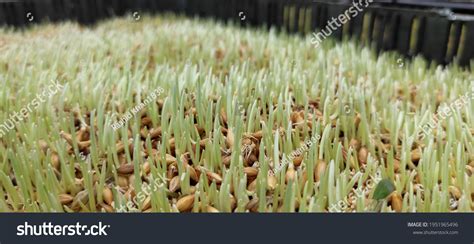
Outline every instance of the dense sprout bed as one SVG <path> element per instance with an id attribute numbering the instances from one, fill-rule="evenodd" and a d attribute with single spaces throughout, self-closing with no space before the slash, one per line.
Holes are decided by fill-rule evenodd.
<path id="1" fill-rule="evenodd" d="M 444 68 L 427 65 L 420 57 L 408 62 L 390 54 L 375 55 L 370 49 L 361 48 L 353 42 L 335 43 L 328 39 L 318 49 L 312 46 L 308 38 L 259 29 L 242 29 L 234 26 L 170 16 L 139 19 L 125 18 L 103 22 L 90 29 L 69 23 L 37 26 L 25 31 L 0 29 L 0 211 L 55 212 L 137 211 L 150 212 L 359 212 L 375 211 L 390 212 L 471 212 L 474 208 L 474 107 L 473 74 L 457 67 Z M 373 195 L 381 180 L 394 188 L 381 197 Z"/>

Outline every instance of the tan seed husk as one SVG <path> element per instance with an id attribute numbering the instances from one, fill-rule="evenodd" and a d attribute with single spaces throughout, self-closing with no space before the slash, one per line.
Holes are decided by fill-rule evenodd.
<path id="1" fill-rule="evenodd" d="M 126 189 L 128 188 L 128 178 L 123 176 L 121 176 L 119 175 L 117 179 L 117 183 L 121 188 Z"/>
<path id="2" fill-rule="evenodd" d="M 260 141 L 263 137 L 263 131 L 259 130 L 261 131 L 258 131 L 252 134 L 252 138 L 253 137 L 256 139 Z"/>
<path id="3" fill-rule="evenodd" d="M 130 201 L 134 199 L 135 195 L 136 195 L 134 190 L 131 188 L 130 188 L 124 193 L 124 197 L 128 200 Z"/>
<path id="4" fill-rule="evenodd" d="M 134 165 L 132 164 L 124 164 L 122 165 L 117 169 L 117 173 L 120 174 L 125 175 L 132 174 L 134 171 Z"/>
<path id="5" fill-rule="evenodd" d="M 257 185 L 257 179 L 253 180 L 247 187 L 247 190 L 251 192 L 255 192 Z"/>
<path id="6" fill-rule="evenodd" d="M 60 160 L 59 155 L 55 152 L 54 151 L 51 155 L 51 162 L 53 166 L 55 169 L 59 169 L 60 165 Z"/>
<path id="7" fill-rule="evenodd" d="M 124 152 L 125 150 L 125 146 L 121 140 L 120 143 L 119 141 L 116 145 L 116 148 L 117 154 L 120 154 Z"/>
<path id="8" fill-rule="evenodd" d="M 171 151 L 175 151 L 175 138 L 172 138 L 168 140 L 168 144 L 170 148 Z"/>
<path id="9" fill-rule="evenodd" d="M 143 166 L 143 171 L 144 175 L 148 175 L 150 173 L 151 169 L 150 163 L 148 161 L 144 163 Z"/>
<path id="10" fill-rule="evenodd" d="M 258 173 L 258 169 L 253 167 L 245 167 L 243 170 L 245 174 L 246 174 L 248 178 L 253 178 L 257 177 Z"/>
<path id="11" fill-rule="evenodd" d="M 220 112 L 221 118 L 223 123 L 226 124 L 227 124 L 228 119 L 227 116 L 227 115 L 223 107 Z"/>
<path id="12" fill-rule="evenodd" d="M 89 147 L 90 147 L 91 143 L 91 141 L 90 140 L 86 141 L 78 142 L 78 146 L 81 151 Z"/>
<path id="13" fill-rule="evenodd" d="M 448 189 L 449 191 L 452 195 L 454 197 L 457 199 L 460 199 L 462 195 L 462 194 L 458 187 L 454 186 L 449 186 Z"/>
<path id="14" fill-rule="evenodd" d="M 415 178 L 414 179 L 414 180 L 416 184 L 420 184 L 421 183 L 421 179 L 420 174 L 416 174 Z"/>
<path id="15" fill-rule="evenodd" d="M 421 158 L 421 150 L 419 149 L 415 149 L 411 151 L 411 160 L 413 163 L 417 163 Z"/>
<path id="16" fill-rule="evenodd" d="M 146 213 L 152 213 L 152 210 L 154 209 L 150 208 L 141 212 Z"/>
<path id="17" fill-rule="evenodd" d="M 150 126 L 152 123 L 152 119 L 149 117 L 143 117 L 141 120 L 142 127 L 143 126 Z"/>
<path id="18" fill-rule="evenodd" d="M 203 139 L 199 141 L 200 148 L 205 148 L 206 144 L 211 140 L 208 138 L 204 138 L 206 139 Z"/>
<path id="19" fill-rule="evenodd" d="M 85 205 L 88 203 L 89 199 L 89 194 L 87 190 L 82 190 L 84 191 L 81 191 L 74 197 L 71 209 L 78 211 L 81 207 L 81 202 L 84 206 Z"/>
<path id="20" fill-rule="evenodd" d="M 73 146 L 73 142 L 72 135 L 67 133 L 63 131 L 61 131 L 60 134 L 61 137 L 66 140 L 69 145 L 72 146 Z"/>
<path id="21" fill-rule="evenodd" d="M 255 154 L 251 154 L 249 157 L 249 159 L 250 163 L 254 163 L 254 162 L 258 161 L 258 159 L 256 155 Z"/>
<path id="22" fill-rule="evenodd" d="M 250 138 L 244 138 L 242 141 L 242 145 L 245 146 L 249 146 L 253 143 L 252 142 Z"/>
<path id="23" fill-rule="evenodd" d="M 84 184 L 84 180 L 82 177 L 81 179 L 75 178 L 74 180 L 74 184 L 75 186 L 80 188 L 83 189 Z"/>
<path id="24" fill-rule="evenodd" d="M 177 175 L 178 171 L 175 165 L 170 165 L 169 167 L 166 175 L 167 179 L 171 179 L 172 178 L 176 175 Z"/>
<path id="25" fill-rule="evenodd" d="M 190 178 L 196 182 L 200 181 L 199 180 L 199 177 L 195 169 L 192 167 L 188 165 L 187 165 L 186 169 L 187 168 L 190 175 Z"/>
<path id="26" fill-rule="evenodd" d="M 402 198 L 400 194 L 394 192 L 391 196 L 391 205 L 393 210 L 397 212 L 401 212 L 402 210 L 403 202 Z"/>
<path id="27" fill-rule="evenodd" d="M 360 150 L 361 144 L 358 140 L 353 138 L 350 142 L 349 145 L 351 147 L 355 150 L 358 151 Z"/>
<path id="28" fill-rule="evenodd" d="M 290 116 L 290 118 L 293 124 L 299 124 L 303 122 L 304 120 L 300 113 L 296 112 L 292 112 Z"/>
<path id="29" fill-rule="evenodd" d="M 74 200 L 74 197 L 68 194 L 60 194 L 59 196 L 59 200 L 62 205 L 66 205 L 70 203 Z"/>
<path id="30" fill-rule="evenodd" d="M 206 211 L 208 213 L 219 213 L 219 210 L 211 206 L 207 206 Z"/>
<path id="31" fill-rule="evenodd" d="M 320 160 L 316 166 L 315 170 L 315 174 L 314 175 L 315 179 L 313 179 L 317 182 L 319 182 L 325 171 L 327 165 L 325 161 L 321 160 Z"/>
<path id="32" fill-rule="evenodd" d="M 256 198 L 253 198 L 247 203 L 246 208 L 247 209 L 252 212 L 257 212 L 258 210 L 258 202 L 259 202 L 258 198 L 254 197 Z"/>
<path id="33" fill-rule="evenodd" d="M 222 178 L 219 174 L 213 172 L 207 171 L 206 173 L 208 177 L 211 181 L 215 181 L 217 183 L 221 183 L 223 179 Z"/>
<path id="34" fill-rule="evenodd" d="M 185 154 L 180 155 L 180 159 L 183 164 L 188 165 L 189 165 L 189 161 L 188 157 L 189 153 L 185 153 Z"/>
<path id="35" fill-rule="evenodd" d="M 242 159 L 245 159 L 243 161 L 245 162 L 243 162 L 245 167 L 247 167 L 252 164 L 252 161 L 250 157 L 246 157 L 246 156 Z"/>
<path id="36" fill-rule="evenodd" d="M 394 166 L 394 172 L 396 172 L 396 173 L 400 172 L 400 161 L 396 159 L 395 158 L 393 162 Z"/>
<path id="37" fill-rule="evenodd" d="M 113 199 L 113 194 L 112 190 L 108 187 L 104 187 L 103 193 L 101 194 L 103 194 L 103 198 L 105 202 L 109 205 L 112 205 Z"/>
<path id="38" fill-rule="evenodd" d="M 182 197 L 178 200 L 176 204 L 177 208 L 180 211 L 178 212 L 183 212 L 191 210 L 193 206 L 194 202 L 194 194 L 193 194 Z"/>
<path id="39" fill-rule="evenodd" d="M 267 188 L 270 190 L 274 190 L 276 188 L 277 184 L 277 179 L 273 174 L 269 174 L 267 178 Z"/>
<path id="40" fill-rule="evenodd" d="M 307 171 L 305 171 L 307 170 L 303 171 L 301 176 L 300 179 L 300 185 L 305 185 L 305 184 L 307 180 Z"/>
<path id="41" fill-rule="evenodd" d="M 298 167 L 299 166 L 300 166 L 303 160 L 303 155 L 299 155 L 293 159 L 293 162 L 294 166 Z"/>
<path id="42" fill-rule="evenodd" d="M 149 196 L 147 196 L 144 201 L 142 207 L 142 211 L 144 211 L 151 208 L 151 197 Z"/>
<path id="43" fill-rule="evenodd" d="M 140 134 L 142 138 L 146 138 L 148 136 L 149 132 L 147 128 L 148 127 L 142 127 L 140 130 Z"/>
<path id="44" fill-rule="evenodd" d="M 359 113 L 358 112 L 354 118 L 354 122 L 355 128 L 358 128 L 361 121 L 361 117 Z"/>
<path id="45" fill-rule="evenodd" d="M 352 167 L 355 168 L 357 163 L 356 157 L 355 157 L 352 155 L 350 155 L 349 158 L 349 162 Z"/>
<path id="46" fill-rule="evenodd" d="M 160 126 L 159 128 L 155 128 L 151 129 L 149 133 L 150 137 L 150 139 L 154 139 L 161 136 L 162 132 L 162 130 Z"/>
<path id="47" fill-rule="evenodd" d="M 225 156 L 223 159 L 223 164 L 227 166 L 229 166 L 231 161 L 231 156 Z"/>
<path id="48" fill-rule="evenodd" d="M 235 140 L 234 134 L 232 129 L 230 127 L 227 132 L 226 140 L 226 144 L 228 148 L 233 148 L 233 147 Z"/>
<path id="49" fill-rule="evenodd" d="M 296 171 L 294 169 L 293 165 L 289 165 L 287 172 L 286 170 L 285 180 L 287 183 L 291 181 L 294 181 L 296 178 Z"/>
<path id="50" fill-rule="evenodd" d="M 466 165 L 466 172 L 469 177 L 471 177 L 474 173 L 474 167 L 469 166 L 471 165 Z"/>
<path id="51" fill-rule="evenodd" d="M 115 212 L 114 209 L 111 205 L 103 204 L 105 203 L 100 203 L 100 206 L 108 213 L 113 213 Z"/>
<path id="52" fill-rule="evenodd" d="M 360 165 L 368 163 L 367 162 L 369 152 L 367 148 L 366 147 L 362 147 L 359 151 L 358 156 L 359 163 Z"/>
<path id="53" fill-rule="evenodd" d="M 135 175 L 134 174 L 130 174 L 128 177 L 129 184 L 135 182 Z"/>
<path id="54" fill-rule="evenodd" d="M 167 165 L 169 165 L 173 163 L 177 162 L 177 159 L 173 156 L 169 154 L 166 154 L 166 161 Z"/>
<path id="55" fill-rule="evenodd" d="M 169 187 L 170 192 L 174 192 L 178 190 L 179 188 L 180 190 L 180 181 L 179 176 L 175 176 L 170 180 Z"/>

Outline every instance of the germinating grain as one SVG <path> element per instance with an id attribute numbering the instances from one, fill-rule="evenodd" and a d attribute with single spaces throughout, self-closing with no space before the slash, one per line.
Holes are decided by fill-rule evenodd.
<path id="1" fill-rule="evenodd" d="M 418 137 L 420 129 L 442 105 L 458 98 L 473 87 L 474 76 L 468 71 L 455 66 L 444 68 L 429 65 L 419 57 L 400 68 L 395 54 L 381 54 L 378 58 L 370 49 L 362 48 L 351 42 L 335 43 L 328 38 L 317 50 L 311 46 L 308 37 L 292 36 L 272 30 L 245 29 L 208 21 L 171 16 L 143 17 L 139 22 L 125 18 L 106 21 L 88 29 L 71 23 L 35 26 L 25 31 L 0 30 L 0 124 L 13 111 L 20 109 L 52 80 L 62 80 L 64 87 L 57 96 L 50 97 L 13 129 L 0 138 L 0 211 L 55 212 L 103 212 L 128 211 L 161 212 L 328 212 L 330 207 L 353 197 L 364 189 L 364 193 L 349 203 L 345 211 L 371 211 L 371 206 L 378 203 L 382 212 L 469 212 L 473 210 L 474 182 L 474 104 L 472 99 L 438 124 L 423 138 Z M 374 187 L 366 187 L 378 172 L 394 186 L 392 196 L 374 200 Z M 144 101 L 149 93 L 159 88 L 164 91 L 115 130 L 110 126 L 128 111 Z M 312 138 L 320 138 L 291 160 L 284 158 Z"/>

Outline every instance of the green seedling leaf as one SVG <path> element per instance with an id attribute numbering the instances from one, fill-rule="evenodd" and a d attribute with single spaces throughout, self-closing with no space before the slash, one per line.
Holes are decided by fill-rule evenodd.
<path id="1" fill-rule="evenodd" d="M 395 191 L 395 187 L 391 180 L 387 179 L 383 179 L 385 180 L 381 180 L 376 187 L 373 197 L 376 200 L 382 200 L 386 198 L 394 191 Z"/>

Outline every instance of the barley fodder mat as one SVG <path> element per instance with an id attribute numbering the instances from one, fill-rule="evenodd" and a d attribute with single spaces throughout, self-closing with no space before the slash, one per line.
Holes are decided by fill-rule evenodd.
<path id="1" fill-rule="evenodd" d="M 352 42 L 335 43 L 328 38 L 316 49 L 308 38 L 260 29 L 244 29 L 215 22 L 171 16 L 142 17 L 139 21 L 129 17 L 105 21 L 92 28 L 85 28 L 72 23 L 41 25 L 25 30 L 0 29 L 0 212 L 359 212 L 471 212 L 474 208 L 474 77 L 468 70 L 453 66 L 443 68 L 429 65 L 421 58 L 403 60 L 393 54 L 375 55 L 370 49 L 362 48 Z"/>

